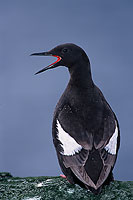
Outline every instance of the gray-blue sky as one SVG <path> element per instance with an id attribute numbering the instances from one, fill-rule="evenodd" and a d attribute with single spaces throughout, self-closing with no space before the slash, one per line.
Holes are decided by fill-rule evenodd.
<path id="1" fill-rule="evenodd" d="M 94 81 L 101 89 L 119 119 L 121 131 L 121 146 L 115 170 L 115 178 L 121 180 L 133 180 L 133 175 L 132 170 L 133 166 L 132 145 L 133 138 L 132 129 L 132 110 L 133 94 L 132 90 L 133 82 L 132 78 L 133 72 L 133 61 L 132 57 L 133 39 L 133 0 L 100 0 L 67 0 L 47 1 L 45 0 L 19 1 L 0 0 L 0 89 L 1 93 L 0 104 L 0 171 L 9 171 L 15 176 L 59 175 L 60 171 L 52 142 L 51 129 L 53 111 L 58 100 L 65 88 L 69 78 L 69 75 L 65 67 L 60 67 L 54 70 L 51 70 L 37 76 L 33 74 L 56 59 L 49 57 L 39 57 L 34 58 L 28 56 L 34 52 L 38 52 L 48 50 L 57 45 L 62 43 L 71 42 L 81 46 L 87 53 L 90 59 L 93 76 Z"/>

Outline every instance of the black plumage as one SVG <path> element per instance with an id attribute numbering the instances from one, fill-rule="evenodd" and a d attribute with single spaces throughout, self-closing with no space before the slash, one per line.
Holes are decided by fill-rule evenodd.
<path id="1" fill-rule="evenodd" d="M 93 193 L 98 194 L 103 186 L 113 181 L 113 175 L 112 171 L 116 160 L 120 142 L 120 133 L 117 118 L 98 87 L 94 83 L 92 79 L 89 59 L 83 49 L 76 45 L 67 43 L 69 44 L 60 45 L 47 52 L 31 54 L 34 55 L 51 56 L 57 57 L 57 61 L 36 73 L 37 74 L 52 68 L 62 65 L 68 68 L 70 75 L 70 79 L 68 84 L 56 107 L 54 114 L 52 130 L 53 140 L 56 150 L 60 166 L 68 181 L 73 184 L 78 184 L 82 187 L 90 189 Z"/>

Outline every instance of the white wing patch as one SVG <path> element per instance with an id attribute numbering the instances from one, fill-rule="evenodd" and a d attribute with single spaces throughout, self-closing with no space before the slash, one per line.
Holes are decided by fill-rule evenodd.
<path id="1" fill-rule="evenodd" d="M 57 121 L 57 127 L 58 133 L 57 137 L 59 138 L 57 138 L 61 143 L 61 147 L 63 148 L 63 152 L 60 153 L 64 155 L 70 156 L 74 155 L 74 154 L 79 152 L 82 148 L 82 146 L 77 143 L 69 134 L 64 131 L 60 124 L 58 120 Z"/>
<path id="2" fill-rule="evenodd" d="M 109 143 L 105 146 L 105 150 L 109 152 L 107 153 L 113 154 L 111 155 L 115 155 L 116 154 L 117 144 L 118 131 L 117 122 L 116 125 L 115 131 L 111 138 L 110 137 Z"/>

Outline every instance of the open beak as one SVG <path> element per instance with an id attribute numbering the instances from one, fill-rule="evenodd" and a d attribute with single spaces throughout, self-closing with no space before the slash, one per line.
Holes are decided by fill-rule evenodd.
<path id="1" fill-rule="evenodd" d="M 60 63 L 59 62 L 62 58 L 59 56 L 51 54 L 51 52 L 43 52 L 41 53 L 34 53 L 29 56 L 52 56 L 57 58 L 57 60 L 53 63 L 49 65 L 41 70 L 35 73 L 35 75 L 43 72 L 49 69 L 52 69 L 60 65 L 56 63 Z"/>

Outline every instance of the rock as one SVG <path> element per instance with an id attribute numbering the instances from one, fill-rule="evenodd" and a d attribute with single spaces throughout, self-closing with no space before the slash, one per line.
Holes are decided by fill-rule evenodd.
<path id="1" fill-rule="evenodd" d="M 0 200 L 132 200 L 133 198 L 133 181 L 125 181 L 127 182 L 119 181 L 115 181 L 110 184 L 110 185 L 105 187 L 100 195 L 95 195 L 88 191 L 79 187 L 78 185 L 72 185 L 66 180 L 60 177 L 29 177 L 25 178 L 13 177 L 8 173 L 4 173 L 8 176 L 3 176 L 1 172 L 0 174 Z"/>
<path id="2" fill-rule="evenodd" d="M 4 180 L 12 177 L 12 175 L 8 172 L 4 172 L 0 173 L 0 181 L 4 179 Z"/>

